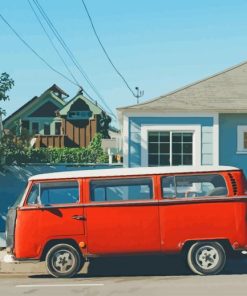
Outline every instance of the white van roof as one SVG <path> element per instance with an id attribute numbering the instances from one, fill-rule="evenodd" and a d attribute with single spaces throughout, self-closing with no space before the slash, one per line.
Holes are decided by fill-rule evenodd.
<path id="1" fill-rule="evenodd" d="M 240 170 L 236 167 L 224 166 L 196 166 L 198 167 L 192 166 L 169 166 L 165 167 L 149 167 L 127 168 L 104 169 L 88 170 L 69 171 L 50 173 L 35 175 L 29 178 L 29 180 L 39 180 L 72 179 L 92 177 L 119 177 L 124 176 L 147 175 L 163 174 L 186 173 L 214 172 L 223 171 L 227 171 Z"/>

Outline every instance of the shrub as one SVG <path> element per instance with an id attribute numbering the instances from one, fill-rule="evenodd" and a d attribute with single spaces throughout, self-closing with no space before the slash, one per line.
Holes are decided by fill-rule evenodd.
<path id="1" fill-rule="evenodd" d="M 4 158 L 7 165 L 15 164 L 38 163 L 50 163 L 54 164 L 65 163 L 108 163 L 108 156 L 103 150 L 101 146 L 101 142 L 102 138 L 100 134 L 96 134 L 96 135 L 88 147 L 84 148 L 43 148 L 35 149 L 27 147 L 27 143 L 23 141 L 15 141 L 14 137 L 10 135 L 3 137 L 0 143 L 0 157 Z"/>

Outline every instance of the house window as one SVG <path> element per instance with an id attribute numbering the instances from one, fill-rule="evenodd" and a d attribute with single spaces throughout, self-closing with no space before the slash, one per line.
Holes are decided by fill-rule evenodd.
<path id="1" fill-rule="evenodd" d="M 61 135 L 61 122 L 55 122 L 55 135 Z"/>
<path id="2" fill-rule="evenodd" d="M 167 166 L 174 165 L 172 166 L 183 165 L 192 165 L 193 161 L 193 133 L 189 132 L 184 132 L 162 131 L 153 131 L 148 133 L 148 166 Z"/>
<path id="3" fill-rule="evenodd" d="M 29 131 L 29 121 L 27 120 L 22 120 L 21 123 L 21 130 L 23 133 L 24 129 L 25 131 Z"/>
<path id="4" fill-rule="evenodd" d="M 247 126 L 244 126 L 242 125 L 237 127 L 237 152 L 240 152 L 247 153 Z"/>
<path id="5" fill-rule="evenodd" d="M 39 134 L 39 123 L 37 122 L 32 122 L 32 134 Z"/>
<path id="6" fill-rule="evenodd" d="M 245 132 L 243 133 L 244 143 L 244 149 L 247 149 L 247 132 Z"/>
<path id="7" fill-rule="evenodd" d="M 44 125 L 44 135 L 50 135 L 50 124 L 46 123 Z"/>

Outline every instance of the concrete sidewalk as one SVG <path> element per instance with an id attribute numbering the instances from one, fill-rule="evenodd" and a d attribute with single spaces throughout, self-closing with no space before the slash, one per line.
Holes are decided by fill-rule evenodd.
<path id="1" fill-rule="evenodd" d="M 0 251 L 0 276 L 2 272 L 3 273 L 23 274 L 46 274 L 47 272 L 44 262 L 40 262 L 34 263 L 32 262 L 28 263 L 21 263 L 17 262 L 13 263 L 7 263 L 3 262 L 4 257 L 6 254 L 6 252 L 4 251 Z"/>
<path id="2" fill-rule="evenodd" d="M 4 262 L 4 258 L 7 254 L 5 250 L 4 251 L 0 251 L 0 277 L 2 273 L 3 274 L 34 274 L 39 275 L 44 274 L 48 274 L 48 271 L 47 271 L 45 262 L 38 262 L 40 261 L 34 262 L 18 262 L 8 263 Z M 83 267 L 80 273 L 84 274 L 88 274 L 89 262 L 86 262 Z"/>

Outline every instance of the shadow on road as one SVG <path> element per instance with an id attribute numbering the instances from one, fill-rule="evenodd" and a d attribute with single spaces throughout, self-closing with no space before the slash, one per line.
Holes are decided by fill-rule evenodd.
<path id="1" fill-rule="evenodd" d="M 186 259 L 180 255 L 172 255 L 168 256 L 143 256 L 121 257 L 99 258 L 95 259 L 91 259 L 87 275 L 81 273 L 76 276 L 78 278 L 107 277 L 134 276 L 179 276 L 190 275 L 194 274 L 189 270 L 186 263 Z M 224 270 L 221 274 L 247 274 L 247 257 L 243 256 L 232 259 L 229 259 Z M 33 275 L 29 278 L 50 278 L 50 275 Z"/>

